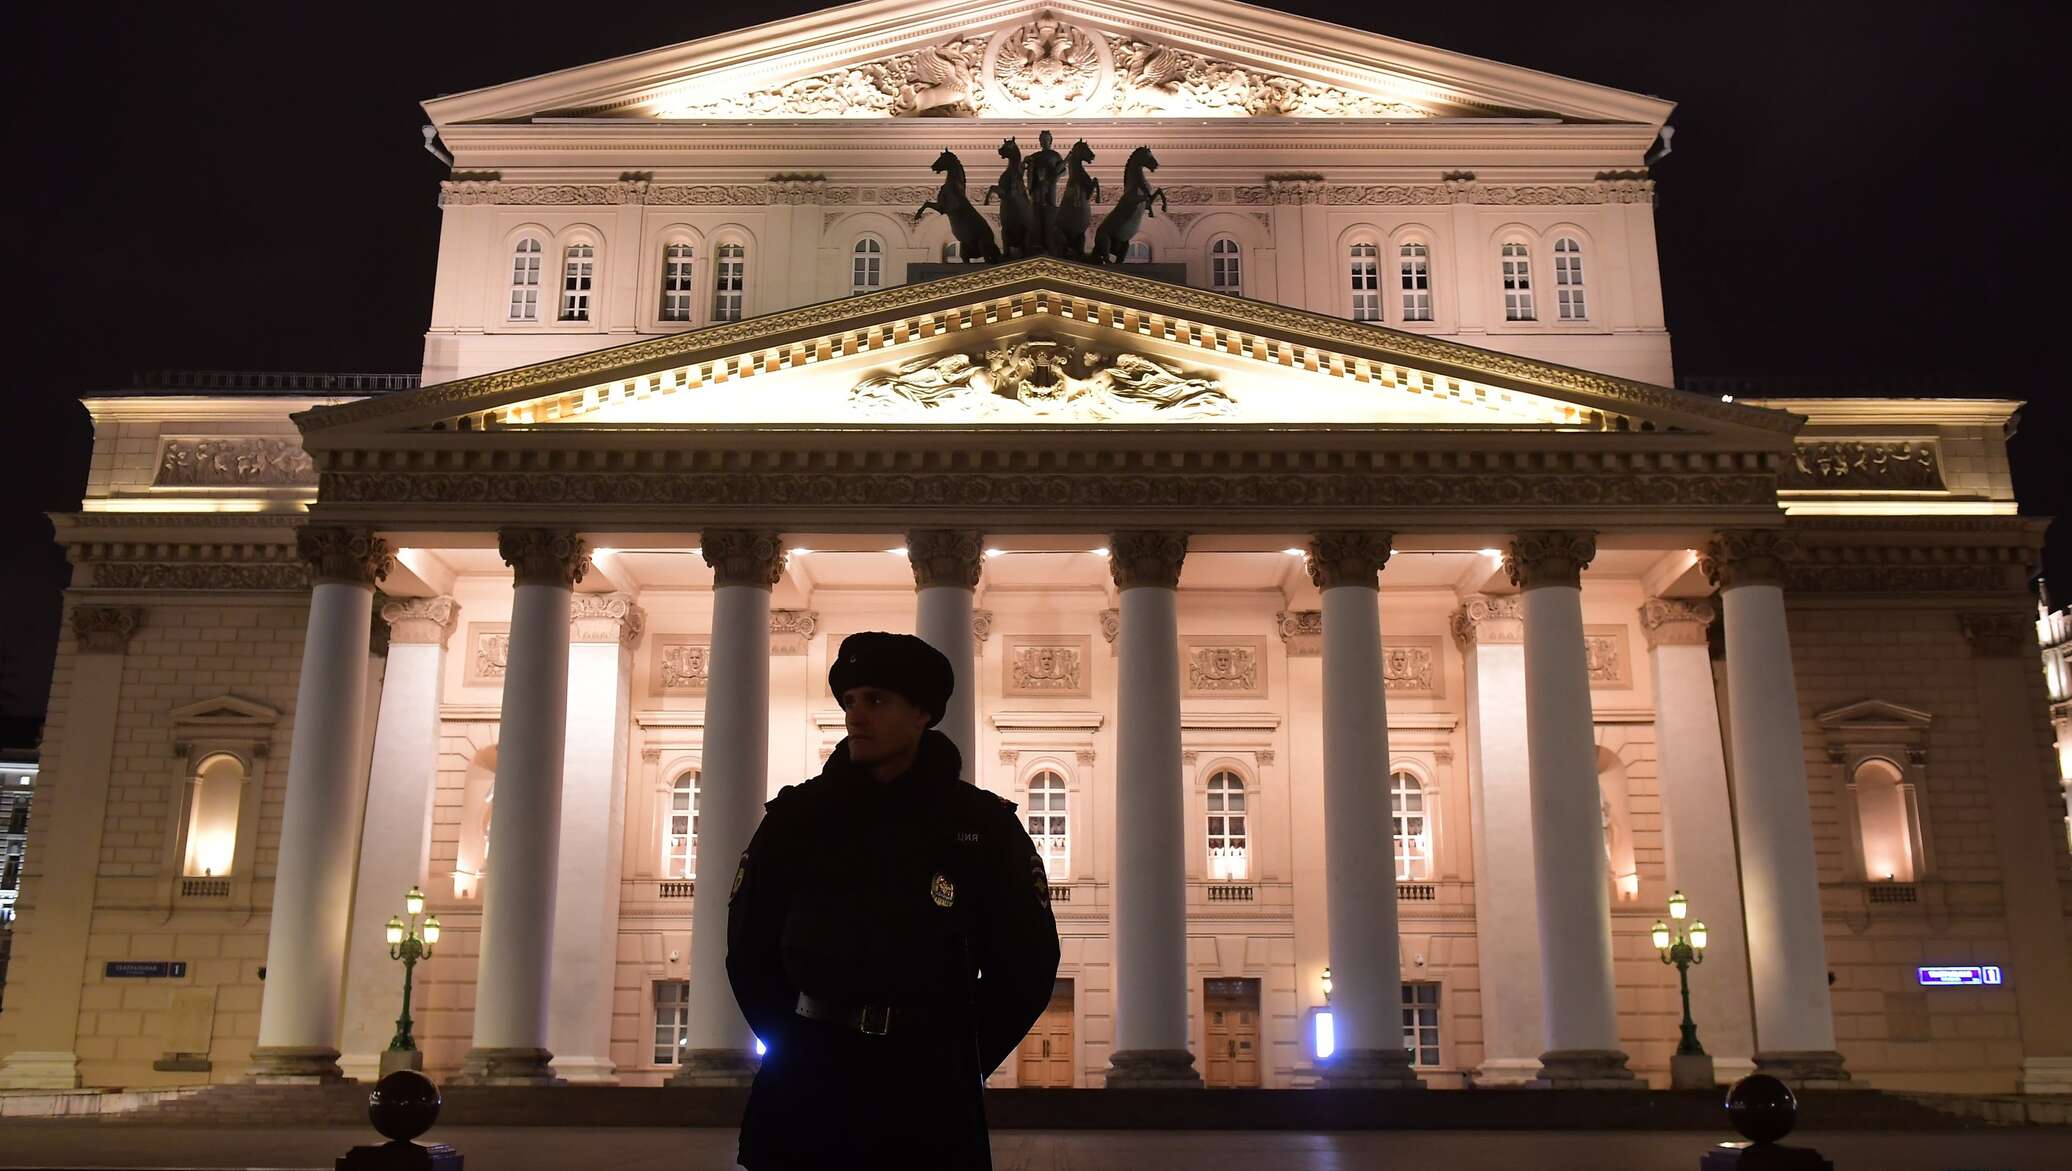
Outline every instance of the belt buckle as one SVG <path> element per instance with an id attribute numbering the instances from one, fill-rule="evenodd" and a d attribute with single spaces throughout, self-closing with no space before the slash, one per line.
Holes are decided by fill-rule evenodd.
<path id="1" fill-rule="evenodd" d="M 860 1009 L 857 1027 L 859 1032 L 865 1035 L 882 1037 L 888 1034 L 892 1010 L 890 1006 L 881 1006 L 865 1005 Z"/>

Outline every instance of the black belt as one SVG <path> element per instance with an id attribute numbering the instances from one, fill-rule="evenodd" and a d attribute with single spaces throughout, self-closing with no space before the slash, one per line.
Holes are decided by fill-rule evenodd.
<path id="1" fill-rule="evenodd" d="M 891 1006 L 879 1005 L 850 1006 L 820 999 L 801 991 L 794 1010 L 798 1016 L 833 1024 L 869 1036 L 886 1036 L 890 1033 L 894 1010 Z"/>

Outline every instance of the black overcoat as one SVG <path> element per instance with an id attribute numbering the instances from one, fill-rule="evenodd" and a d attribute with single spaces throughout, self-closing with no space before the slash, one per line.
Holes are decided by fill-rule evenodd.
<path id="1" fill-rule="evenodd" d="M 849 761 L 846 741 L 835 749 L 820 777 L 784 789 L 774 798 L 738 867 L 730 900 L 727 969 L 736 1000 L 767 1052 L 756 1075 L 740 1134 L 739 1161 L 752 1171 L 837 1167 L 986 1171 L 990 1168 L 982 1080 L 1013 1052 L 1051 997 L 1060 954 L 1047 873 L 1012 804 L 963 781 L 961 756 L 949 738 L 930 730 L 909 774 L 880 783 Z M 796 1014 L 801 991 L 829 1004 L 890 1006 L 892 1018 L 883 1037 Z"/>

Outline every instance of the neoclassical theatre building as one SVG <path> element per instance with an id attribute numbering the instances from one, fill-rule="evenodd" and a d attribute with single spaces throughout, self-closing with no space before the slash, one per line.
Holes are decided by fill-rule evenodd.
<path id="1" fill-rule="evenodd" d="M 1045 859 L 1065 954 L 1051 1007 L 994 1086 L 1669 1085 L 1680 1015 L 1677 975 L 1650 938 L 1674 890 L 1709 927 L 1691 1008 L 1720 1080 L 1761 1065 L 1804 1083 L 2000 1092 L 2072 1090 L 2066 838 L 2027 581 L 2041 530 L 2016 516 L 2002 437 L 2018 403 L 1924 399 L 1745 401 L 1672 389 L 1648 169 L 1670 102 L 1220 0 L 871 1 L 428 102 L 428 144 L 453 156 L 421 382 L 217 378 L 91 397 L 96 443 L 84 507 L 56 521 L 74 564 L 0 1040 L 0 1087 L 135 1086 L 372 1075 L 394 1034 L 403 982 L 383 929 L 416 885 L 444 931 L 415 974 L 415 1038 L 437 1079 L 719 1084 L 743 1077 L 756 1050 L 722 973 L 727 886 L 767 797 L 817 770 L 844 730 L 824 681 L 831 647 L 866 628 L 919 632 L 958 665 L 948 730 L 974 782 L 1017 803 Z M 1164 197 L 1116 264 L 1039 256 L 970 265 L 933 202 L 959 159 L 973 204 L 1045 130 L 1116 198 L 1140 146 Z"/>

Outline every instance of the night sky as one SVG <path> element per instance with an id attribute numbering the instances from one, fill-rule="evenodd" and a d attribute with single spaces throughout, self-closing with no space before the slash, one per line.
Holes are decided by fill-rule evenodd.
<path id="1" fill-rule="evenodd" d="M 9 252 L 19 260 L 9 341 L 13 485 L 0 503 L 0 598 L 8 618 L 0 649 L 0 715 L 37 715 L 43 706 L 67 569 L 42 512 L 77 508 L 91 432 L 77 397 L 155 369 L 416 372 L 430 303 L 444 167 L 421 149 L 419 100 L 605 59 L 822 7 L 781 1 L 748 6 L 629 0 L 598 6 L 532 2 L 306 5 L 249 3 L 41 4 L 17 8 L 7 78 L 15 179 L 6 185 Z M 2063 339 L 2064 280 L 2042 271 L 2066 202 L 2045 166 L 2063 145 L 2055 108 L 2065 64 L 2042 5 L 1666 5 L 1662 3 L 1357 5 L 1282 0 L 1275 7 L 1419 42 L 1676 101 L 1674 153 L 1655 168 L 1663 280 L 1679 375 L 1830 376 L 1866 393 L 1973 395 L 2029 399 L 2014 446 L 2023 512 L 2050 516 L 2065 508 L 2072 446 L 2072 395 L 2044 350 Z M 2050 556 L 2061 595 L 2072 594 L 2072 539 L 2060 523 Z"/>

